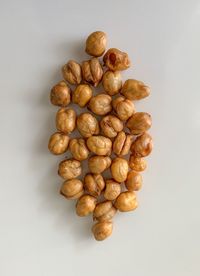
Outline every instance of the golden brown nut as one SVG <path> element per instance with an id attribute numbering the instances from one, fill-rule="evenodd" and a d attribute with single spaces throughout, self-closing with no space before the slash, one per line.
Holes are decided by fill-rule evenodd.
<path id="1" fill-rule="evenodd" d="M 92 33 L 88 36 L 88 37 L 86 41 L 86 46 L 85 50 L 89 55 L 98 57 L 102 55 L 105 51 L 107 42 L 107 38 L 106 33 L 105 33 L 101 31 L 97 31 Z"/>
<path id="2" fill-rule="evenodd" d="M 103 178 L 101 174 L 87 174 L 84 179 L 84 186 L 87 192 L 91 195 L 96 197 L 100 195 L 102 190 L 104 189 L 105 185 L 104 179 Z"/>
<path id="3" fill-rule="evenodd" d="M 62 69 L 63 78 L 71 84 L 79 84 L 81 82 L 82 78 L 81 66 L 77 62 L 73 60 L 69 60 L 68 63 L 63 66 Z"/>
<path id="4" fill-rule="evenodd" d="M 70 138 L 65 134 L 63 133 L 57 132 L 52 135 L 51 136 L 49 140 L 48 147 L 51 153 L 55 154 L 56 155 L 62 154 L 67 151 Z"/>
<path id="5" fill-rule="evenodd" d="M 97 120 L 92 114 L 88 113 L 83 113 L 79 115 L 77 119 L 77 127 L 80 133 L 83 137 L 90 137 L 90 136 L 99 134 L 99 124 Z"/>
<path id="6" fill-rule="evenodd" d="M 110 167 L 111 163 L 111 158 L 107 156 L 100 156 L 96 155 L 98 156 L 93 156 L 89 158 L 88 163 L 89 170 L 93 173 L 99 174 L 101 173 Z"/>
<path id="7" fill-rule="evenodd" d="M 131 133 L 135 135 L 139 135 L 145 132 L 151 127 L 152 123 L 151 115 L 147 113 L 143 112 L 137 112 L 131 116 L 127 122 L 127 126 L 130 130 Z"/>
<path id="8" fill-rule="evenodd" d="M 106 180 L 106 187 L 104 193 L 104 195 L 105 199 L 110 200 L 114 200 L 118 197 L 121 192 L 121 187 L 120 183 L 117 182 L 112 179 L 108 179 L 110 180 Z"/>
<path id="9" fill-rule="evenodd" d="M 122 88 L 121 92 L 127 99 L 132 100 L 139 100 L 144 98 L 148 96 L 149 96 L 150 92 L 150 88 L 143 83 L 143 82 L 132 79 L 127 79 L 129 80 L 126 80 Z"/>
<path id="10" fill-rule="evenodd" d="M 125 181 L 127 177 L 128 171 L 128 164 L 127 160 L 118 157 L 116 158 L 112 161 L 111 168 L 111 173 L 114 180 L 120 183 Z"/>
<path id="11" fill-rule="evenodd" d="M 94 210 L 93 217 L 94 220 L 98 220 L 99 222 L 106 221 L 110 221 L 113 217 L 115 214 L 117 210 L 116 209 L 113 205 L 111 201 L 103 201 L 105 202 L 98 203 L 95 208 Z"/>
<path id="12" fill-rule="evenodd" d="M 77 160 L 80 161 L 84 160 L 88 158 L 89 152 L 86 145 L 85 140 L 81 138 L 77 139 L 71 139 L 69 144 L 69 148 L 73 157 Z"/>
<path id="13" fill-rule="evenodd" d="M 76 207 L 76 213 L 77 215 L 83 217 L 81 216 L 86 216 L 93 212 L 95 208 L 96 204 L 96 198 L 90 195 L 84 195 L 80 197 L 77 202 Z"/>
<path id="14" fill-rule="evenodd" d="M 78 161 L 74 159 L 68 159 L 60 162 L 58 170 L 58 174 L 64 179 L 66 180 L 71 179 L 78 177 L 81 173 L 82 172 L 81 163 Z"/>
<path id="15" fill-rule="evenodd" d="M 68 105 L 70 102 L 71 89 L 68 86 L 64 81 L 62 81 L 60 82 L 54 86 L 51 90 L 50 96 L 50 100 L 53 105 L 60 106 L 64 107 Z"/>
<path id="16" fill-rule="evenodd" d="M 100 94 L 96 96 L 94 96 L 92 97 L 89 103 L 88 108 L 94 113 L 98 115 L 105 115 L 111 111 L 112 110 L 112 106 L 111 104 L 112 98 L 108 95 L 104 94 Z"/>
<path id="17" fill-rule="evenodd" d="M 116 136 L 117 136 L 118 132 L 122 131 L 123 127 L 123 124 L 116 116 L 112 115 L 108 115 L 104 117 L 100 122 L 101 129 L 105 136 L 110 137 L 108 138 L 112 138 Z"/>
<path id="18" fill-rule="evenodd" d="M 131 170 L 133 171 L 129 171 L 125 183 L 126 188 L 130 191 L 137 191 L 141 189 L 142 183 L 142 178 L 141 174 L 138 173 L 138 172 Z"/>
<path id="19" fill-rule="evenodd" d="M 135 112 L 135 108 L 133 102 L 129 100 L 124 97 L 121 96 L 116 98 L 112 101 L 112 104 L 113 108 L 117 114 L 118 117 L 123 121 L 125 121 L 129 119 Z"/>
<path id="20" fill-rule="evenodd" d="M 103 74 L 103 70 L 101 65 L 98 59 L 96 58 L 92 58 L 91 60 L 85 61 L 82 64 L 82 75 L 84 80 L 90 84 L 95 87 L 98 85 L 102 78 Z"/>
<path id="21" fill-rule="evenodd" d="M 87 139 L 87 146 L 91 152 L 95 153 L 97 155 L 109 155 L 111 154 L 112 146 L 112 142 L 109 138 L 102 136 L 98 135 L 100 136 L 92 136 Z"/>
<path id="22" fill-rule="evenodd" d="M 138 204 L 135 193 L 134 192 L 126 191 L 127 192 L 122 192 L 118 197 L 115 202 L 114 205 L 119 211 L 124 212 L 131 211 L 137 208 Z"/>
<path id="23" fill-rule="evenodd" d="M 72 179 L 64 182 L 61 187 L 60 193 L 68 199 L 76 199 L 83 195 L 84 192 L 83 185 L 82 181 L 81 181 L 77 179 Z"/>
<path id="24" fill-rule="evenodd" d="M 131 145 L 133 141 L 133 135 L 127 134 L 123 131 L 119 132 L 113 143 L 113 151 L 116 155 L 120 156 L 127 155 L 129 153 L 131 146 Z"/>
<path id="25" fill-rule="evenodd" d="M 145 159 L 143 158 L 133 156 L 135 155 L 130 155 L 129 162 L 129 166 L 132 170 L 139 171 L 144 171 L 146 169 L 147 165 L 147 163 Z"/>
<path id="26" fill-rule="evenodd" d="M 147 156 L 151 153 L 153 146 L 152 137 L 147 133 L 143 133 L 141 136 L 137 137 L 133 144 L 132 144 L 131 148 L 132 154 L 136 156 L 137 157 L 143 157 Z"/>
<path id="27" fill-rule="evenodd" d="M 125 53 L 115 48 L 110 48 L 106 53 L 103 58 L 103 60 L 105 64 L 110 70 L 115 71 L 119 71 L 124 70 L 130 67 L 130 61 L 127 53 Z"/>
<path id="28" fill-rule="evenodd" d="M 85 84 L 79 84 L 73 92 L 72 97 L 72 101 L 77 104 L 81 107 L 85 107 L 87 103 L 88 103 L 92 96 L 92 90 L 89 85 Z"/>
<path id="29" fill-rule="evenodd" d="M 56 115 L 56 128 L 60 131 L 64 133 L 70 133 L 75 129 L 76 123 L 76 114 L 74 110 L 70 108 L 68 109 L 62 108 L 60 109 L 59 109 Z"/>
<path id="30" fill-rule="evenodd" d="M 97 241 L 101 241 L 105 239 L 111 235 L 112 234 L 113 224 L 111 221 L 102 221 L 104 222 L 99 222 L 93 225 L 92 230 L 93 233 L 95 238 Z"/>
<path id="31" fill-rule="evenodd" d="M 103 84 L 104 89 L 110 96 L 114 95 L 118 93 L 122 87 L 122 80 L 121 73 L 118 71 L 112 72 L 114 71 L 108 71 L 104 73 L 102 81 L 102 86 Z"/>

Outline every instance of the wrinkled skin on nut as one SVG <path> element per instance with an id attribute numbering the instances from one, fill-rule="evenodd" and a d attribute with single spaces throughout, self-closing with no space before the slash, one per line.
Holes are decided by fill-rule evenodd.
<path id="1" fill-rule="evenodd" d="M 85 61 L 82 64 L 82 75 L 84 80 L 88 83 L 95 87 L 98 85 L 102 78 L 103 74 L 103 70 L 101 65 L 98 59 L 96 58 L 92 58 L 91 60 Z"/>
<path id="2" fill-rule="evenodd" d="M 123 124 L 116 116 L 112 115 L 106 115 L 100 122 L 101 130 L 103 131 L 104 135 L 110 138 L 117 136 L 118 132 L 122 131 L 123 127 Z"/>
<path id="3" fill-rule="evenodd" d="M 122 158 L 118 157 L 116 158 L 112 161 L 111 168 L 111 173 L 114 180 L 120 183 L 125 181 L 127 177 L 128 171 L 128 164 L 127 160 L 126 160 Z"/>
<path id="4" fill-rule="evenodd" d="M 81 138 L 77 139 L 71 139 L 69 144 L 69 148 L 73 157 L 77 160 L 80 161 L 84 160 L 88 158 L 89 152 L 86 145 L 85 140 Z"/>
<path id="5" fill-rule="evenodd" d="M 110 200 L 114 200 L 118 197 L 121 192 L 121 187 L 120 183 L 117 182 L 112 179 L 108 179 L 110 180 L 106 180 L 106 187 L 104 193 L 104 195 L 105 199 Z"/>
<path id="6" fill-rule="evenodd" d="M 132 134 L 137 135 L 139 135 L 145 132 L 151 127 L 152 123 L 151 115 L 147 113 L 143 112 L 136 112 L 131 116 L 127 122 L 127 126 Z"/>
<path id="7" fill-rule="evenodd" d="M 114 99 L 113 98 L 112 104 L 113 108 L 115 111 L 118 117 L 123 121 L 125 121 L 129 119 L 135 112 L 135 108 L 133 102 L 129 100 L 124 97 L 121 96 Z"/>
<path id="8" fill-rule="evenodd" d="M 119 71 L 124 70 L 130 67 L 130 61 L 128 55 L 128 54 L 123 52 L 118 49 L 114 48 L 110 48 L 106 53 L 103 58 L 104 63 L 110 70 L 115 71 Z"/>
<path id="9" fill-rule="evenodd" d="M 111 158 L 107 156 L 100 156 L 96 155 L 98 156 L 93 156 L 89 158 L 88 163 L 88 165 L 90 172 L 98 174 L 102 173 L 104 171 L 110 167 L 111 163 Z"/>
<path id="10" fill-rule="evenodd" d="M 86 41 L 86 46 L 85 50 L 89 55 L 97 57 L 101 56 L 105 51 L 107 42 L 107 38 L 106 33 L 105 33 L 101 31 L 97 31 L 92 33 L 91 33 L 88 37 Z"/>
<path id="11" fill-rule="evenodd" d="M 97 120 L 92 114 L 88 113 L 83 113 L 79 115 L 77 119 L 77 127 L 80 133 L 83 137 L 90 137 L 90 136 L 99 134 L 99 124 Z"/>
<path id="12" fill-rule="evenodd" d="M 118 197 L 115 202 L 114 205 L 119 211 L 124 212 L 131 211 L 137 208 L 138 204 L 135 193 L 134 192 L 126 191 L 127 192 L 122 192 Z"/>
<path id="13" fill-rule="evenodd" d="M 50 100 L 52 104 L 57 106 L 66 107 L 70 102 L 71 89 L 68 86 L 64 81 L 62 81 L 60 82 L 54 86 L 51 90 L 50 96 Z"/>
<path id="14" fill-rule="evenodd" d="M 104 73 L 102 81 L 102 86 L 103 84 L 104 89 L 110 96 L 114 95 L 118 93 L 122 87 L 122 80 L 121 73 L 118 71 L 112 72 L 114 71 L 108 71 Z"/>
<path id="15" fill-rule="evenodd" d="M 102 221 L 104 222 L 99 222 L 93 225 L 92 229 L 92 233 L 93 233 L 95 238 L 97 241 L 101 241 L 105 239 L 111 235 L 112 233 L 113 227 L 113 223 L 110 221 Z"/>
<path id="16" fill-rule="evenodd" d="M 72 97 L 73 104 L 74 103 L 75 103 L 79 105 L 81 107 L 85 107 L 87 103 L 88 103 L 92 96 L 92 90 L 89 85 L 85 84 L 80 84 L 80 86 L 79 84 L 73 92 Z"/>
<path id="17" fill-rule="evenodd" d="M 140 136 L 136 138 L 136 139 L 132 145 L 131 148 L 132 154 L 136 156 L 137 157 L 143 157 L 147 156 L 151 153 L 153 146 L 152 137 L 147 133 L 145 133 Z"/>
<path id="18" fill-rule="evenodd" d="M 90 195 L 84 195 L 80 197 L 77 202 L 76 207 L 76 214 L 81 217 L 86 216 L 93 212 L 95 208 L 96 204 L 96 198 Z"/>
<path id="19" fill-rule="evenodd" d="M 121 156 L 127 155 L 129 153 L 133 139 L 134 138 L 133 135 L 127 134 L 123 131 L 122 131 L 120 132 L 119 132 L 113 143 L 113 151 L 116 155 Z"/>
<path id="20" fill-rule="evenodd" d="M 87 146 L 91 152 L 95 153 L 97 155 L 109 155 L 111 154 L 112 146 L 112 141 L 110 139 L 103 136 L 92 136 L 87 139 Z"/>
<path id="21" fill-rule="evenodd" d="M 93 216 L 93 220 L 98 220 L 99 222 L 106 221 L 110 221 L 113 217 L 115 214 L 117 210 L 116 209 L 113 205 L 111 201 L 103 201 L 105 202 L 98 203 L 95 208 L 94 211 Z"/>
<path id="22" fill-rule="evenodd" d="M 55 154 L 56 155 L 62 154 L 67 151 L 70 138 L 65 134 L 63 133 L 57 132 L 52 135 L 51 136 L 49 140 L 48 147 L 51 153 Z"/>
<path id="23" fill-rule="evenodd" d="M 98 197 L 101 193 L 105 186 L 105 182 L 101 174 L 87 174 L 84 179 L 84 186 L 86 191 L 91 195 L 95 197 Z"/>
<path id="24" fill-rule="evenodd" d="M 60 193 L 68 199 L 76 199 L 82 196 L 84 192 L 83 185 L 83 184 L 80 180 L 76 179 L 72 179 L 64 182 L 61 187 Z"/>
<path id="25" fill-rule="evenodd" d="M 127 176 L 127 180 L 126 178 L 125 184 L 126 188 L 130 191 L 137 191 L 141 189 L 142 185 L 142 178 L 141 174 L 140 174 L 137 172 L 132 170 L 131 172 L 130 170 Z"/>
<path id="26" fill-rule="evenodd" d="M 58 174 L 64 179 L 66 180 L 71 179 L 78 177 L 81 173 L 82 172 L 81 163 L 78 161 L 74 159 L 68 159 L 60 162 L 58 170 Z"/>
<path id="27" fill-rule="evenodd" d="M 72 132 L 75 128 L 76 124 L 76 114 L 74 110 L 70 108 L 68 109 L 62 108 L 60 109 L 59 109 L 56 115 L 56 128 L 60 131 L 67 134 Z"/>
<path id="28" fill-rule="evenodd" d="M 108 95 L 104 94 L 100 94 L 96 96 L 94 96 L 92 97 L 89 103 L 88 108 L 94 113 L 98 115 L 105 115 L 111 111 L 112 110 L 112 106 L 111 104 L 112 98 Z"/>
<path id="29" fill-rule="evenodd" d="M 143 82 L 132 79 L 127 79 L 129 80 L 126 80 L 122 88 L 121 93 L 122 94 L 128 99 L 131 100 L 139 100 L 144 98 L 148 96 L 149 96 L 150 92 L 150 88 L 143 83 Z"/>
<path id="30" fill-rule="evenodd" d="M 79 84 L 81 82 L 82 78 L 82 73 L 80 64 L 73 60 L 69 60 L 68 63 L 63 66 L 62 69 L 63 78 L 71 84 Z"/>
<path id="31" fill-rule="evenodd" d="M 144 171 L 146 169 L 147 165 L 147 163 L 145 159 L 143 158 L 133 156 L 135 155 L 130 155 L 129 162 L 129 167 L 133 170 L 137 171 L 141 172 L 139 171 Z"/>

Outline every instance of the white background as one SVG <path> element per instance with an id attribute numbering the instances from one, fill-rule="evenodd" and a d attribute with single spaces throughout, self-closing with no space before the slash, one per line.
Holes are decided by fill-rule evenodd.
<path id="1" fill-rule="evenodd" d="M 121 276 L 125 275 L 150 276 L 200 276 L 200 176 L 199 146 L 200 140 L 200 93 L 199 89 L 200 71 L 200 4 L 199 0 L 150 1 L 92 0 L 22 1 L 0 0 L 0 125 L 1 129 L 0 148 L 0 275 L 5 276 L 102 275 Z M 129 53 L 133 66 L 122 76 L 142 80 L 151 86 L 152 93 L 150 97 L 136 104 L 137 110 L 150 112 L 153 117 L 153 126 L 151 130 L 155 146 L 152 156 L 148 160 L 148 169 L 144 174 L 144 188 L 138 193 L 139 207 L 135 212 L 117 215 L 114 220 L 114 229 L 112 237 L 103 242 L 93 240 L 90 230 L 92 222 L 91 218 L 78 218 L 74 210 L 74 202 L 69 202 L 59 195 L 59 188 L 62 181 L 57 175 L 57 164 L 63 158 L 50 155 L 47 149 L 48 137 L 55 130 L 54 119 L 57 108 L 49 104 L 49 89 L 61 79 L 60 68 L 70 57 L 80 61 L 89 57 L 84 53 L 84 41 L 88 34 L 96 30 L 102 30 L 108 33 L 110 47 L 117 47 Z"/>

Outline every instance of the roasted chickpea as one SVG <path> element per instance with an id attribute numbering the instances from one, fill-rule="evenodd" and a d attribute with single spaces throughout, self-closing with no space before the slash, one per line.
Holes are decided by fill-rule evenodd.
<path id="1" fill-rule="evenodd" d="M 70 108 L 68 109 L 62 108 L 60 109 L 59 109 L 56 115 L 56 128 L 60 131 L 67 134 L 72 132 L 75 128 L 76 124 L 76 114 L 74 110 Z"/>
<path id="2" fill-rule="evenodd" d="M 92 97 L 89 103 L 88 108 L 94 113 L 98 115 L 105 115 L 111 111 L 112 110 L 112 106 L 111 104 L 112 98 L 108 95 L 104 94 L 100 94 L 96 96 L 94 96 Z"/>
<path id="3" fill-rule="evenodd" d="M 135 108 L 133 102 L 132 102 L 124 97 L 121 96 L 116 98 L 112 101 L 113 110 L 114 109 L 116 113 L 120 120 L 125 121 L 129 119 L 135 112 Z"/>
<path id="4" fill-rule="evenodd" d="M 84 179 L 84 186 L 87 192 L 91 195 L 96 197 L 100 195 L 102 190 L 103 190 L 105 186 L 105 182 L 101 174 L 87 174 Z"/>
<path id="5" fill-rule="evenodd" d="M 93 217 L 94 220 L 98 220 L 99 222 L 106 221 L 110 221 L 112 219 L 116 212 L 117 211 L 115 207 L 114 208 L 111 201 L 103 201 L 105 202 L 98 203 L 95 208 L 94 210 Z"/>
<path id="6" fill-rule="evenodd" d="M 92 114 L 88 113 L 82 113 L 82 114 L 78 116 L 77 121 L 77 127 L 80 133 L 83 137 L 90 137 L 90 136 L 99 134 L 99 124 L 97 120 Z"/>
<path id="7" fill-rule="evenodd" d="M 145 133 L 138 137 L 137 137 L 133 144 L 132 143 L 131 149 L 132 153 L 137 157 L 143 157 L 147 156 L 151 153 L 153 146 L 152 137 L 147 133 Z"/>
<path id="8" fill-rule="evenodd" d="M 131 145 L 133 141 L 133 135 L 127 134 L 123 131 L 119 132 L 113 143 L 113 151 L 116 155 L 120 156 L 127 155 L 129 153 L 131 146 Z"/>
<path id="9" fill-rule="evenodd" d="M 87 139 L 87 146 L 91 152 L 95 153 L 97 155 L 109 155 L 111 154 L 112 146 L 112 141 L 110 139 L 103 136 L 92 136 Z"/>
<path id="10" fill-rule="evenodd" d="M 83 195 L 84 191 L 83 187 L 83 183 L 80 180 L 76 179 L 70 179 L 72 180 L 68 180 L 63 183 L 61 188 L 60 193 L 68 199 L 76 199 Z"/>
<path id="11" fill-rule="evenodd" d="M 57 84 L 51 89 L 50 100 L 52 104 L 57 106 L 66 107 L 70 102 L 71 89 L 68 86 L 64 81 L 62 81 Z"/>
<path id="12" fill-rule="evenodd" d="M 122 80 L 121 73 L 118 71 L 112 72 L 114 71 L 108 71 L 104 73 L 102 81 L 102 86 L 103 84 L 104 89 L 110 96 L 114 95 L 118 93 L 122 87 Z"/>
<path id="13" fill-rule="evenodd" d="M 81 138 L 77 139 L 71 139 L 69 144 L 69 148 L 71 152 L 73 157 L 77 160 L 80 161 L 84 160 L 88 158 L 89 152 L 86 145 L 85 140 Z"/>
<path id="14" fill-rule="evenodd" d="M 103 58 L 104 63 L 110 70 L 115 71 L 119 71 L 124 70 L 130 67 L 130 61 L 127 53 L 122 52 L 119 50 L 115 48 L 110 48 L 105 54 Z"/>
<path id="15" fill-rule="evenodd" d="M 98 59 L 96 58 L 92 58 L 91 60 L 85 61 L 82 64 L 82 75 L 84 80 L 88 83 L 95 87 L 98 86 L 99 82 L 101 81 L 103 74 L 103 70 L 101 65 Z"/>
<path id="16" fill-rule="evenodd" d="M 101 31 L 97 31 L 92 33 L 88 36 L 88 37 L 86 41 L 86 46 L 85 50 L 89 55 L 98 57 L 102 55 L 105 51 L 107 42 L 107 38 L 106 33 L 105 33 Z"/>
<path id="17" fill-rule="evenodd" d="M 127 177 L 128 171 L 128 164 L 127 160 L 118 157 L 116 158 L 112 161 L 111 168 L 111 173 L 114 180 L 120 183 L 125 181 Z"/>
<path id="18" fill-rule="evenodd" d="M 65 134 L 63 133 L 57 132 L 52 135 L 51 136 L 49 140 L 48 147 L 51 153 L 55 154 L 56 155 L 62 154 L 67 151 L 70 138 Z"/>
<path id="19" fill-rule="evenodd" d="M 131 116 L 127 122 L 127 126 L 130 130 L 131 133 L 135 135 L 139 135 L 144 133 L 145 132 L 151 127 L 152 123 L 151 115 L 147 113 L 143 112 L 137 112 Z"/>
<path id="20" fill-rule="evenodd" d="M 72 99 L 73 103 L 75 103 L 79 105 L 81 107 L 85 107 L 87 103 L 88 103 L 92 96 L 92 90 L 89 85 L 85 84 L 79 84 L 74 91 L 72 95 Z"/>
<path id="21" fill-rule="evenodd" d="M 112 179 L 108 179 L 110 180 L 106 180 L 106 187 L 104 193 L 104 195 L 105 199 L 110 200 L 114 200 L 118 197 L 121 192 L 121 187 L 120 183 L 117 182 Z"/>
<path id="22" fill-rule="evenodd" d="M 123 124 L 116 116 L 112 115 L 107 115 L 100 121 L 100 125 L 103 132 L 105 136 L 110 137 L 108 138 L 112 138 L 116 136 L 117 136 L 118 132 L 122 131 L 123 127 Z"/>
<path id="23" fill-rule="evenodd" d="M 76 61 L 72 60 L 70 60 L 69 62 L 62 67 L 62 70 L 63 78 L 71 84 L 79 84 L 81 82 L 82 78 L 81 66 Z"/>
<path id="24" fill-rule="evenodd" d="M 110 167 L 111 163 L 111 158 L 107 156 L 93 156 L 89 158 L 88 163 L 89 170 L 93 173 L 99 174 L 101 173 Z"/>
<path id="25" fill-rule="evenodd" d="M 129 166 L 132 170 L 139 171 L 144 171 L 146 169 L 147 165 L 147 163 L 145 159 L 143 158 L 133 156 L 135 155 L 130 155 L 129 162 Z"/>
<path id="26" fill-rule="evenodd" d="M 134 192 L 126 191 L 127 192 L 122 192 L 117 198 L 114 205 L 119 211 L 124 212 L 131 211 L 137 208 L 138 205 L 135 193 Z"/>
<path id="27" fill-rule="evenodd" d="M 80 197 L 77 202 L 76 207 L 76 211 L 77 215 L 83 217 L 81 216 L 86 216 L 93 212 L 95 208 L 96 204 L 96 198 L 90 195 L 84 195 Z"/>
<path id="28" fill-rule="evenodd" d="M 93 233 L 95 238 L 97 241 L 101 241 L 107 238 L 108 237 L 112 234 L 113 224 L 111 221 L 102 221 L 104 222 L 99 222 L 93 225 L 92 229 L 92 233 Z"/>
<path id="29" fill-rule="evenodd" d="M 58 170 L 58 174 L 64 179 L 66 180 L 71 179 L 78 177 L 81 173 L 82 172 L 81 163 L 78 161 L 74 159 L 68 159 L 60 162 Z"/>
<path id="30" fill-rule="evenodd" d="M 141 174 L 138 173 L 138 172 L 131 170 L 133 171 L 129 171 L 125 183 L 126 188 L 130 191 L 137 191 L 141 189 L 142 183 L 142 178 Z"/>
<path id="31" fill-rule="evenodd" d="M 132 79 L 127 79 L 129 80 L 126 80 L 122 88 L 121 92 L 127 99 L 132 100 L 139 100 L 144 98 L 148 96 L 149 96 L 150 92 L 150 88 L 143 83 L 143 82 Z"/>

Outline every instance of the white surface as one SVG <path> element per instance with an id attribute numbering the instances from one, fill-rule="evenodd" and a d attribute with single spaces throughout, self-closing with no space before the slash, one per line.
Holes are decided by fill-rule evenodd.
<path id="1" fill-rule="evenodd" d="M 181 276 L 200 275 L 199 259 L 200 255 L 200 202 L 199 198 L 200 190 L 199 170 L 200 112 L 199 72 L 200 56 L 200 4 L 199 0 L 154 1 L 74 1 L 6 1 L 0 0 L 0 96 L 1 155 L 0 230 L 0 276 L 73 275 L 94 275 Z M 107 32 L 109 37 L 109 47 L 117 47 L 128 52 L 134 66 L 124 74 L 124 78 L 131 77 L 143 80 L 151 86 L 152 92 L 151 97 L 136 104 L 138 110 L 150 112 L 153 117 L 153 126 L 151 133 L 154 138 L 155 147 L 152 155 L 148 160 L 149 168 L 144 174 L 144 185 L 142 191 L 138 194 L 140 205 L 136 212 L 116 215 L 112 237 L 101 243 L 94 241 L 90 234 L 91 218 L 78 218 L 74 212 L 74 206 L 59 195 L 59 187 L 62 181 L 56 174 L 58 161 L 63 158 L 50 155 L 47 149 L 48 136 L 54 131 L 54 116 L 57 109 L 49 104 L 49 89 L 61 78 L 60 66 L 71 57 L 78 60 L 88 58 L 84 53 L 84 40 L 89 33 L 99 29 Z"/>

